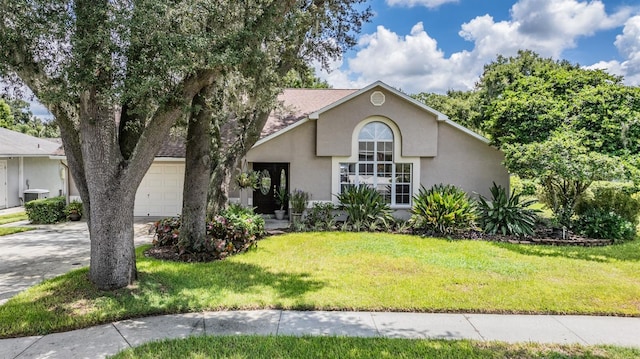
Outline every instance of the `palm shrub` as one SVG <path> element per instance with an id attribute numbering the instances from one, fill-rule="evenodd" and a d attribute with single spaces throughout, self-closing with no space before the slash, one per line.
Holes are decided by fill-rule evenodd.
<path id="1" fill-rule="evenodd" d="M 356 186 L 352 185 L 346 187 L 337 197 L 340 203 L 339 209 L 346 211 L 347 217 L 344 228 L 355 231 L 368 230 L 375 230 L 382 227 L 383 224 L 393 220 L 390 207 L 385 201 L 382 195 L 374 189 L 365 185 Z"/>
<path id="2" fill-rule="evenodd" d="M 410 221 L 415 231 L 430 232 L 434 232 L 445 235 L 451 234 L 457 231 L 470 229 L 475 227 L 475 221 L 477 216 L 475 202 L 461 189 L 452 185 L 437 184 L 427 189 L 422 185 L 417 195 L 412 198 L 414 203 L 412 208 Z"/>
<path id="3" fill-rule="evenodd" d="M 536 211 L 527 208 L 537 201 L 535 200 L 520 201 L 521 193 L 516 193 L 515 188 L 508 197 L 505 187 L 496 185 L 495 181 L 490 189 L 492 199 L 488 201 L 485 197 L 480 196 L 478 203 L 480 217 L 480 221 L 484 230 L 490 234 L 500 233 L 504 235 L 514 235 L 521 236 L 534 234 L 534 229 L 537 218 Z"/>

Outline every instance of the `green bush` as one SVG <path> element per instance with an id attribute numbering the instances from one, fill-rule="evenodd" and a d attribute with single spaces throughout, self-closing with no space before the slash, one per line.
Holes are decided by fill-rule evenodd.
<path id="1" fill-rule="evenodd" d="M 441 184 L 432 186 L 428 191 L 422 185 L 418 193 L 413 198 L 414 203 L 411 212 L 411 221 L 414 231 L 430 232 L 434 232 L 439 234 L 448 235 L 458 231 L 474 228 L 477 215 L 475 202 L 462 190 L 452 185 L 444 185 Z"/>
<path id="2" fill-rule="evenodd" d="M 311 208 L 307 209 L 307 213 L 303 220 L 306 229 L 317 231 L 326 231 L 333 230 L 335 226 L 335 219 L 336 215 L 334 213 L 335 207 L 332 202 L 319 203 L 317 202 L 312 204 Z"/>
<path id="3" fill-rule="evenodd" d="M 197 253 L 190 253 L 191 259 L 206 260 L 222 259 L 230 255 L 243 252 L 250 248 L 259 239 L 265 234 L 265 224 L 264 219 L 250 208 L 246 208 L 236 205 L 232 205 L 227 209 L 215 216 L 211 222 L 207 223 L 207 238 L 201 252 Z M 155 236 L 153 242 L 154 246 L 171 246 L 176 247 L 176 252 L 185 253 L 184 248 L 179 248 L 179 238 L 181 221 L 181 217 L 170 217 L 154 223 Z"/>
<path id="4" fill-rule="evenodd" d="M 480 196 L 478 206 L 480 217 L 480 221 L 484 230 L 488 233 L 493 234 L 500 233 L 504 235 L 508 234 L 521 236 L 534 234 L 534 229 L 537 217 L 535 211 L 527 208 L 537 200 L 520 201 L 520 194 L 513 189 L 510 196 L 508 196 L 505 188 L 494 183 L 490 190 L 492 197 L 489 202 L 485 197 Z"/>
<path id="5" fill-rule="evenodd" d="M 638 216 L 640 213 L 640 201 L 632 195 L 630 190 L 625 187 L 603 186 L 601 185 L 591 189 L 589 195 L 581 201 L 576 208 L 576 213 L 579 216 L 583 215 L 591 210 L 596 210 L 603 213 L 612 212 L 620 216 L 635 226 L 638 224 Z"/>
<path id="6" fill-rule="evenodd" d="M 77 213 L 80 216 L 84 215 L 83 214 L 83 203 L 76 200 L 75 200 L 71 202 L 65 207 L 65 214 L 68 219 L 73 213 Z"/>
<path id="7" fill-rule="evenodd" d="M 521 195 L 522 196 L 535 196 L 537 192 L 537 183 L 533 180 L 527 179 L 523 179 L 516 175 L 512 175 L 510 178 L 510 187 L 512 191 Z"/>
<path id="8" fill-rule="evenodd" d="M 604 210 L 596 208 L 591 208 L 582 213 L 575 225 L 579 233 L 591 238 L 602 239 L 611 239 L 615 241 L 631 240 L 635 238 L 636 230 L 633 224 L 621 216 L 614 212 Z"/>
<path id="9" fill-rule="evenodd" d="M 154 234 L 154 238 L 152 242 L 153 245 L 159 247 L 170 246 L 174 246 L 178 244 L 179 231 L 181 224 L 181 217 L 179 216 L 177 217 L 167 217 L 155 222 L 153 226 Z"/>
<path id="10" fill-rule="evenodd" d="M 25 203 L 25 210 L 30 221 L 35 224 L 51 224 L 60 222 L 65 220 L 66 216 L 65 212 L 66 200 L 64 197 L 60 196 L 56 197 L 35 200 Z"/>
<path id="11" fill-rule="evenodd" d="M 632 194 L 635 187 L 625 184 L 621 184 L 613 182 L 600 182 L 590 189 L 588 196 L 581 201 L 576 208 L 578 219 L 574 225 L 578 232 L 588 237 L 597 238 L 612 239 L 616 241 L 634 239 L 636 232 L 636 228 L 638 224 L 638 216 L 640 213 L 640 202 L 636 196 Z"/>
<path id="12" fill-rule="evenodd" d="M 390 208 L 380 193 L 374 189 L 366 185 L 356 186 L 352 185 L 346 187 L 337 197 L 340 203 L 340 209 L 345 211 L 348 217 L 342 229 L 354 231 L 373 231 L 379 229 L 387 223 L 393 221 Z"/>

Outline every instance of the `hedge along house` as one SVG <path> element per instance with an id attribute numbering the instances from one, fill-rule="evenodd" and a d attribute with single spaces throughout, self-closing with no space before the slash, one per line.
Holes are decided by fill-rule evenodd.
<path id="1" fill-rule="evenodd" d="M 60 146 L 60 142 L 50 139 L 39 138 L 3 128 L 0 128 L 0 209 L 20 206 L 30 199 L 47 198 L 66 194 L 67 188 L 65 180 L 67 175 L 66 166 L 62 161 L 53 159 L 53 155 Z"/>
<path id="2" fill-rule="evenodd" d="M 284 171 L 287 190 L 299 189 L 311 193 L 313 201 L 330 201 L 337 203 L 336 195 L 349 185 L 369 185 L 378 190 L 393 209 L 403 212 L 411 208 L 413 195 L 417 193 L 421 185 L 428 187 L 440 183 L 457 185 L 468 193 L 488 196 L 492 181 L 508 189 L 510 176 L 503 165 L 504 155 L 490 144 L 487 139 L 452 121 L 446 116 L 382 82 L 376 82 L 360 90 L 308 89 L 286 89 L 280 97 L 282 105 L 272 114 L 262 133 L 262 137 L 248 152 L 244 160 L 248 169 L 268 173 L 271 179 L 270 187 L 251 191 L 237 191 L 230 195 L 238 201 L 255 207 L 258 213 L 272 213 L 276 207 L 273 190 L 280 184 L 280 178 Z"/>

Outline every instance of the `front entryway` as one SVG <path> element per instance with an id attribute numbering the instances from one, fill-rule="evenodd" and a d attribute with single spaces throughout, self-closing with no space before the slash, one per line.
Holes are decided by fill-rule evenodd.
<path id="1" fill-rule="evenodd" d="M 268 192 L 259 188 L 253 191 L 253 205 L 255 208 L 256 213 L 265 214 L 274 214 L 275 210 L 281 208 L 276 203 L 274 195 L 274 188 L 276 189 L 280 188 L 282 171 L 284 171 L 285 184 L 287 193 L 289 192 L 289 163 L 253 163 L 253 170 L 262 173 L 266 170 L 270 177 L 270 184 Z M 288 203 L 283 206 L 286 211 Z"/>
<path id="2" fill-rule="evenodd" d="M 7 183 L 7 162 L 8 161 L 4 160 L 0 162 L 0 208 L 8 208 Z"/>

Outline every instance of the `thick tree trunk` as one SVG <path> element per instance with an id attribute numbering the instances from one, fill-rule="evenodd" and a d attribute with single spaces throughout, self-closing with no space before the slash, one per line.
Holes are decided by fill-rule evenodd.
<path id="1" fill-rule="evenodd" d="M 115 182 L 114 184 L 98 195 L 92 192 L 92 207 L 90 232 L 91 246 L 90 277 L 99 289 L 108 290 L 120 288 L 133 283 L 137 278 L 137 271 L 135 257 L 133 222 L 133 208 L 135 195 L 123 189 L 120 183 Z"/>
<path id="2" fill-rule="evenodd" d="M 197 113 L 192 114 L 188 124 L 186 148 L 185 173 L 183 196 L 182 221 L 180 230 L 179 245 L 182 250 L 198 252 L 203 248 L 206 237 L 207 196 L 210 172 L 210 165 L 211 137 L 210 133 L 211 123 L 211 112 L 206 99 L 209 88 L 205 88 L 194 99 L 193 106 Z"/>

